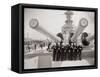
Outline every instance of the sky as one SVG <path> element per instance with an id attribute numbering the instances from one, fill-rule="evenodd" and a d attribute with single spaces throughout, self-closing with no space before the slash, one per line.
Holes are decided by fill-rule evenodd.
<path id="1" fill-rule="evenodd" d="M 39 26 L 43 27 L 45 29 L 50 33 L 53 35 L 55 35 L 60 32 L 61 32 L 62 25 L 63 26 L 64 26 L 66 18 L 66 15 L 64 13 L 68 10 L 59 10 L 45 9 L 29 8 L 25 8 L 24 11 L 24 37 L 27 38 L 27 37 L 33 39 L 44 40 L 48 38 L 49 37 L 47 37 L 41 33 L 40 33 L 33 29 L 29 27 L 29 22 L 32 18 L 36 18 L 39 22 Z M 79 24 L 79 20 L 82 18 L 86 18 L 88 21 L 88 25 L 85 29 L 84 32 L 88 32 L 89 33 L 94 34 L 94 25 L 95 27 L 94 22 L 94 12 L 78 11 L 71 11 L 75 14 L 72 15 L 73 25 L 73 26 L 77 28 L 77 27 Z"/>

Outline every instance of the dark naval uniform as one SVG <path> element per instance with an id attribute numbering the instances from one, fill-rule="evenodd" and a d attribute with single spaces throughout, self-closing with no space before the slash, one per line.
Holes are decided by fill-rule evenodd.
<path id="1" fill-rule="evenodd" d="M 65 56 L 65 53 L 64 46 L 61 46 L 61 56 L 60 54 L 61 58 L 61 61 L 63 61 Z"/>
<path id="2" fill-rule="evenodd" d="M 78 48 L 77 52 L 78 58 L 80 61 L 82 58 L 82 54 L 81 54 L 83 49 L 82 46 L 79 45 Z"/>
<path id="3" fill-rule="evenodd" d="M 70 47 L 68 44 L 66 47 L 65 45 L 66 56 L 66 60 L 70 59 L 68 58 L 69 54 L 68 56 L 70 48 Z"/>
<path id="4" fill-rule="evenodd" d="M 73 54 L 74 60 L 77 60 L 77 46 L 76 47 L 75 45 Z"/>
<path id="5" fill-rule="evenodd" d="M 56 46 L 54 46 L 52 47 L 53 51 L 53 61 L 56 61 Z"/>
<path id="6" fill-rule="evenodd" d="M 64 46 L 64 60 L 67 60 L 67 46 Z"/>
<path id="7" fill-rule="evenodd" d="M 70 60 L 73 60 L 73 46 L 71 46 L 70 49 Z"/>
<path id="8" fill-rule="evenodd" d="M 59 46 L 57 49 L 57 61 L 60 61 L 61 59 L 61 51 Z"/>
<path id="9" fill-rule="evenodd" d="M 79 51 L 80 51 L 79 54 L 79 60 L 83 59 L 82 58 L 82 50 L 83 50 L 82 46 L 80 46 Z"/>

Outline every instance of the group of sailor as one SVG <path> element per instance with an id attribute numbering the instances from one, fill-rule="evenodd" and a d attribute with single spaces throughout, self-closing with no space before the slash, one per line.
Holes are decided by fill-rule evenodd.
<path id="1" fill-rule="evenodd" d="M 68 45 L 58 44 L 57 43 L 51 47 L 53 54 L 53 61 L 59 61 L 72 60 L 81 60 L 82 58 L 82 53 L 83 47 L 80 45 L 76 45 L 75 43 L 67 44 Z"/>

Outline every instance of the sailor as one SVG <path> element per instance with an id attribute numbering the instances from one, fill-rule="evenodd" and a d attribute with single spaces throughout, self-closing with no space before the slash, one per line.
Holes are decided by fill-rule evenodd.
<path id="1" fill-rule="evenodd" d="M 77 58 L 77 46 L 75 44 L 74 49 L 74 51 L 73 56 L 75 61 Z"/>
<path id="2" fill-rule="evenodd" d="M 71 44 L 68 48 L 68 60 L 71 60 Z"/>
<path id="3" fill-rule="evenodd" d="M 82 51 L 83 49 L 81 45 L 79 48 L 79 60 L 83 59 L 82 58 Z"/>
<path id="4" fill-rule="evenodd" d="M 66 60 L 67 54 L 66 56 L 67 45 L 64 45 L 64 54 L 63 52 L 64 56 L 64 60 Z"/>
<path id="5" fill-rule="evenodd" d="M 62 49 L 60 49 L 61 51 L 61 61 L 64 61 L 65 55 L 64 42 L 60 48 Z"/>
<path id="6" fill-rule="evenodd" d="M 73 44 L 73 60 L 76 60 L 77 48 L 76 49 L 77 45 L 75 41 Z"/>
<path id="7" fill-rule="evenodd" d="M 71 43 L 70 52 L 70 60 L 73 60 L 74 48 L 74 43 Z"/>
<path id="8" fill-rule="evenodd" d="M 79 45 L 77 50 L 77 54 L 78 60 L 81 60 L 82 54 L 81 55 L 82 49 L 83 49 L 81 45 Z"/>
<path id="9" fill-rule="evenodd" d="M 53 61 L 56 61 L 56 45 L 54 45 L 52 46 L 53 52 Z"/>
<path id="10" fill-rule="evenodd" d="M 56 55 L 57 59 L 55 60 L 60 61 L 61 59 L 61 52 L 60 47 L 57 47 L 57 51 L 56 49 L 57 53 L 57 57 Z"/>
<path id="11" fill-rule="evenodd" d="M 55 61 L 55 57 L 56 49 L 56 45 L 52 44 L 50 51 L 51 52 L 53 53 L 52 58 L 53 56 L 53 61 Z"/>
<path id="12" fill-rule="evenodd" d="M 69 45 L 66 45 L 65 48 L 65 60 L 68 60 L 68 57 Z"/>

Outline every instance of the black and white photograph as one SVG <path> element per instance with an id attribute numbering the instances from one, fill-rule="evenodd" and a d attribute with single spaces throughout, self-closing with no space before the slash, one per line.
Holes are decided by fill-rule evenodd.
<path id="1" fill-rule="evenodd" d="M 91 11 L 86 11 L 68 10 L 61 10 L 55 9 L 57 10 L 52 9 L 48 9 L 32 8 L 24 8 L 24 69 L 31 69 L 50 68 L 54 68 L 67 67 L 86 66 L 90 66 L 95 65 L 95 26 L 95 12 Z"/>

